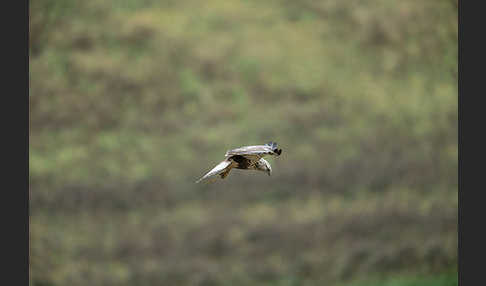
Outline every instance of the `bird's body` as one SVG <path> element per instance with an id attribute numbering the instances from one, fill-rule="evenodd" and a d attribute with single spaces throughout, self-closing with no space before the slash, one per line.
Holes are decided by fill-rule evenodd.
<path id="1" fill-rule="evenodd" d="M 279 156 L 283 150 L 277 148 L 277 143 L 271 142 L 264 145 L 246 146 L 230 150 L 226 152 L 224 160 L 217 165 L 215 167 L 196 182 L 197 183 L 203 180 L 218 176 L 223 179 L 227 176 L 232 168 L 247 170 L 254 170 L 263 171 L 270 175 L 272 170 L 270 164 L 265 159 L 261 158 L 266 155 L 270 155 Z"/>

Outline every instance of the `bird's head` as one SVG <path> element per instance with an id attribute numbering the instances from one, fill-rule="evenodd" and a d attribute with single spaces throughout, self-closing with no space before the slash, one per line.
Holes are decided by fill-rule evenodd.
<path id="1" fill-rule="evenodd" d="M 265 159 L 261 158 L 257 163 L 256 165 L 257 169 L 258 170 L 266 172 L 269 176 L 271 175 L 272 171 L 271 165 Z"/>

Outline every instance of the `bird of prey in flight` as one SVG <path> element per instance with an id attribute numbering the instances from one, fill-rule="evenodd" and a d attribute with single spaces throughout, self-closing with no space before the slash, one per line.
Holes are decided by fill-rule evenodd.
<path id="1" fill-rule="evenodd" d="M 264 145 L 246 146 L 227 151 L 225 155 L 225 159 L 217 165 L 196 182 L 197 183 L 210 178 L 219 176 L 222 180 L 227 176 L 232 168 L 247 170 L 256 170 L 266 172 L 270 177 L 272 170 L 270 165 L 263 157 L 267 155 L 279 156 L 283 150 L 277 148 L 277 143 L 273 142 L 270 142 Z"/>

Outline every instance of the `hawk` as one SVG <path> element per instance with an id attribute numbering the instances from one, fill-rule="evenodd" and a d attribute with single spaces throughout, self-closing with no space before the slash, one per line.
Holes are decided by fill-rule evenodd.
<path id="1" fill-rule="evenodd" d="M 246 146 L 227 151 L 225 155 L 225 159 L 217 165 L 211 170 L 198 180 L 195 182 L 197 183 L 213 177 L 218 176 L 223 179 L 227 176 L 232 168 L 247 170 L 256 170 L 266 172 L 270 177 L 272 170 L 270 165 L 263 157 L 267 155 L 279 156 L 283 150 L 277 148 L 277 143 L 273 142 L 268 143 L 263 145 Z"/>

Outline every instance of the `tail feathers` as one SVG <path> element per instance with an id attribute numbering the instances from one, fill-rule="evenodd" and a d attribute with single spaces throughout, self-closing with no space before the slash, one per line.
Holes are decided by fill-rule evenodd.
<path id="1" fill-rule="evenodd" d="M 277 147 L 277 143 L 272 141 L 268 142 L 270 143 L 264 144 L 268 146 L 269 146 L 273 149 L 276 149 Z"/>
<path id="2" fill-rule="evenodd" d="M 273 151 L 278 155 L 280 155 L 282 151 L 282 150 L 277 148 L 277 143 L 275 142 L 271 141 L 268 143 L 264 145 L 269 146 L 270 146 Z"/>

